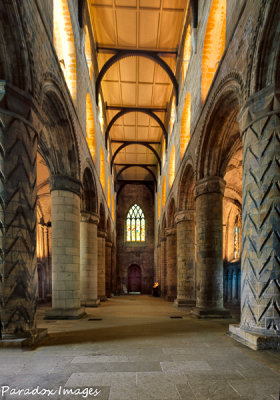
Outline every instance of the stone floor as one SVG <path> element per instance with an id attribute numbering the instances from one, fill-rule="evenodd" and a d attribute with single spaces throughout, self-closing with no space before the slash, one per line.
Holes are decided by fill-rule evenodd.
<path id="1" fill-rule="evenodd" d="M 40 347 L 32 350 L 4 349 L 0 350 L 0 399 L 71 399 L 148 400 L 152 399 L 163 400 L 231 400 L 235 399 L 268 400 L 279 400 L 280 378 L 280 353 L 269 351 L 256 352 L 245 347 L 226 336 L 228 324 L 237 320 L 198 320 L 189 316 L 190 309 L 177 309 L 161 299 L 135 295 L 111 298 L 96 309 L 87 309 L 88 316 L 78 321 L 44 321 L 43 318 L 46 307 L 40 307 L 38 326 L 48 328 L 49 336 Z M 39 394 L 12 395 L 11 389 L 30 389 L 38 387 Z M 62 394 L 64 388 L 77 390 L 76 394 Z M 43 389 L 53 390 L 53 394 L 43 393 Z M 86 392 L 92 387 L 92 395 Z M 169 318 L 172 316 L 180 316 L 183 318 Z M 3 396 L 2 390 L 8 390 Z"/>

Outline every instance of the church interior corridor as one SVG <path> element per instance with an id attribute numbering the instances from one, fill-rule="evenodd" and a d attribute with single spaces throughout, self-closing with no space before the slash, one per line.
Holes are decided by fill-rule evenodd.
<path id="1" fill-rule="evenodd" d="M 280 0 L 0 0 L 0 399 L 91 398 L 114 400 L 246 400 L 280 400 L 280 386 Z"/>

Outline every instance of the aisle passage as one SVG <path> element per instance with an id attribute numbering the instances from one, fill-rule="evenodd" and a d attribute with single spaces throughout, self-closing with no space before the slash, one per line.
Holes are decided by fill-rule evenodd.
<path id="1" fill-rule="evenodd" d="M 207 400 L 251 399 L 256 400 L 278 400 L 280 381 L 280 353 L 269 351 L 256 352 L 247 348 L 226 336 L 229 320 L 197 320 L 189 316 L 190 308 L 178 309 L 162 299 L 145 296 L 131 295 L 111 298 L 100 307 L 95 309 L 87 309 L 87 316 L 79 321 L 43 321 L 46 306 L 39 309 L 39 327 L 48 327 L 49 336 L 39 348 L 32 350 L 7 349 L 0 352 L 0 384 L 16 388 L 28 388 L 37 387 L 55 390 L 66 388 L 79 389 L 81 394 L 63 395 L 57 393 L 51 396 L 38 396 L 38 398 L 67 399 L 75 399 L 90 398 L 116 400 Z M 90 387 L 100 391 L 97 396 L 86 394 Z M 18 396 L 15 398 L 37 398 L 33 396 Z"/>

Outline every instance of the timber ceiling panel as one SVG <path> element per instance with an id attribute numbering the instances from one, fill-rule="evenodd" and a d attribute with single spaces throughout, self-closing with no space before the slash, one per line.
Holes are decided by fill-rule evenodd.
<path id="1" fill-rule="evenodd" d="M 166 51 L 176 52 L 183 29 L 183 24 L 188 1 L 184 0 L 89 0 L 95 38 L 99 47 L 116 49 Z M 110 106 L 125 107 L 152 107 L 165 108 L 169 102 L 173 87 L 167 73 L 152 60 L 141 57 L 130 57 L 117 62 L 108 70 L 103 79 L 101 86 L 105 102 Z M 111 140 L 150 141 L 160 141 L 162 137 L 162 132 L 155 120 L 144 114 L 138 113 L 131 113 L 117 120 L 110 132 Z M 125 148 L 116 156 L 115 163 L 157 163 L 155 155 L 148 149 L 142 146 L 133 145 Z M 152 179 L 148 172 L 140 168 L 131 168 L 124 172 L 124 176 L 130 176 L 132 180 L 140 176 L 144 179 Z M 176 60 L 176 54 L 166 54 L 160 56 L 170 67 L 175 74 Z M 112 55 L 102 49 L 98 54 L 99 71 L 104 64 Z M 107 110 L 107 117 L 108 123 L 118 111 Z M 165 112 L 156 113 L 164 124 Z M 112 143 L 112 153 L 121 145 Z M 159 144 L 154 146 L 159 153 Z"/>

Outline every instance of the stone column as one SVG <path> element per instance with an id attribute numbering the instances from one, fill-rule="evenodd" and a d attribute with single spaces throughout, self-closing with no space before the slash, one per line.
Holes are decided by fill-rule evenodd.
<path id="1" fill-rule="evenodd" d="M 108 240 L 106 240 L 105 247 L 105 252 L 106 272 L 106 285 L 105 283 L 106 289 L 106 294 L 107 298 L 110 298 L 111 297 L 112 289 L 112 242 Z"/>
<path id="2" fill-rule="evenodd" d="M 177 298 L 175 301 L 175 305 L 180 306 L 195 306 L 195 231 L 194 210 L 188 210 L 177 213 L 175 217 L 175 221 L 177 228 Z"/>
<path id="3" fill-rule="evenodd" d="M 115 294 L 117 289 L 117 278 L 116 261 L 116 248 L 115 243 L 112 247 L 112 293 Z"/>
<path id="4" fill-rule="evenodd" d="M 50 178 L 52 209 L 52 309 L 47 311 L 45 319 L 76 319 L 84 316 L 84 309 L 80 307 L 81 300 L 80 297 L 80 182 L 73 178 L 61 175 L 57 175 Z"/>
<path id="5" fill-rule="evenodd" d="M 229 312 L 223 308 L 223 228 L 222 224 L 223 204 L 223 195 L 225 187 L 225 181 L 219 177 L 211 177 L 200 180 L 197 184 L 195 188 L 196 208 L 197 257 L 196 271 L 197 275 L 196 296 L 196 306 L 191 313 L 200 318 L 223 318 L 230 317 Z"/>
<path id="6" fill-rule="evenodd" d="M 0 317 L 1 323 L 0 336 L 2 340 L 8 343 L 10 339 L 24 338 L 31 343 L 38 337 L 35 318 L 36 312 L 38 284 L 37 277 L 36 236 L 36 197 L 37 193 L 36 180 L 37 137 L 36 116 L 31 109 L 30 100 L 22 93 L 17 93 L 16 88 L 10 88 L 4 81 L 0 81 L 0 169 L 1 173 L 0 186 L 0 219 L 1 223 L 0 236 L 1 253 L 0 274 Z"/>
<path id="7" fill-rule="evenodd" d="M 227 280 L 228 286 L 227 296 L 227 300 L 230 304 L 232 301 L 232 291 L 233 277 L 233 273 L 232 268 L 229 268 L 228 273 L 228 282 Z"/>
<path id="8" fill-rule="evenodd" d="M 275 92 L 273 88 L 267 88 L 255 94 L 249 99 L 240 113 L 240 125 L 242 133 L 243 149 L 243 193 L 241 279 L 241 321 L 239 326 L 230 325 L 230 334 L 236 339 L 254 349 L 280 348 L 280 292 L 279 288 L 280 274 L 280 175 L 280 92 Z"/>
<path id="9" fill-rule="evenodd" d="M 232 299 L 233 303 L 237 303 L 238 301 L 238 291 L 237 293 L 238 287 L 238 280 L 237 282 L 238 277 L 238 273 L 236 268 L 234 268 L 232 278 Z"/>
<path id="10" fill-rule="evenodd" d="M 160 283 L 161 279 L 161 259 L 160 261 L 161 255 L 161 246 L 160 241 L 157 246 L 156 252 L 157 258 L 157 263 L 156 274 L 154 278 L 154 282 L 156 282 Z"/>
<path id="11" fill-rule="evenodd" d="M 98 296 L 100 299 L 100 301 L 105 301 L 107 300 L 106 295 L 106 280 L 105 275 L 106 277 L 105 258 L 105 249 L 106 233 L 103 231 L 98 230 Z"/>
<path id="12" fill-rule="evenodd" d="M 166 240 L 165 236 L 161 236 L 161 257 L 160 255 L 161 261 L 161 279 L 160 284 L 161 296 L 165 298 L 167 294 L 166 277 Z"/>
<path id="13" fill-rule="evenodd" d="M 166 299 L 169 301 L 174 301 L 177 296 L 177 257 L 176 234 L 176 228 L 165 228 L 166 244 L 166 251 L 167 273 L 167 280 L 166 284 L 167 288 L 167 292 Z"/>
<path id="14" fill-rule="evenodd" d="M 97 225 L 99 221 L 99 217 L 93 213 L 85 212 L 81 212 L 80 233 L 80 260 L 81 266 L 80 270 L 81 288 L 81 305 L 87 307 L 97 307 L 100 303 L 98 296 L 98 256 Z"/>

